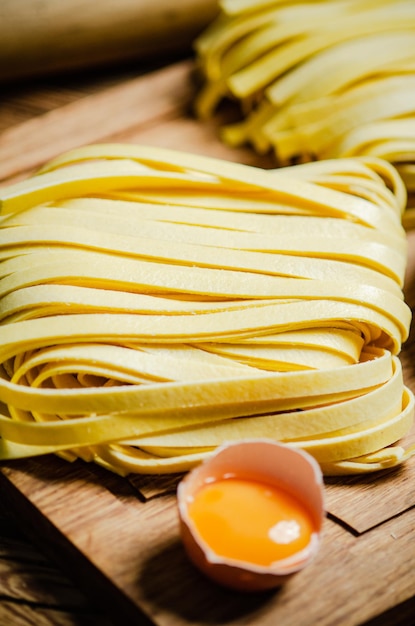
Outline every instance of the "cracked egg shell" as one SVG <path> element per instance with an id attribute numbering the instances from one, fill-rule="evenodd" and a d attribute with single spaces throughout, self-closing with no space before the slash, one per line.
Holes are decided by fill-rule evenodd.
<path id="1" fill-rule="evenodd" d="M 187 474 L 178 486 L 177 499 L 182 541 L 189 558 L 204 574 L 223 586 L 242 591 L 261 591 L 278 587 L 303 568 L 313 559 L 319 548 L 321 531 L 324 518 L 324 491 L 322 473 L 318 464 L 312 456 L 301 450 L 270 440 L 260 440 L 235 441 L 219 447 L 211 457 Z M 201 525 L 196 524 L 191 509 L 201 491 L 211 485 L 223 485 L 229 478 L 234 479 L 240 484 L 245 481 L 246 485 L 265 487 L 267 495 L 282 493 L 298 505 L 308 518 L 309 530 L 298 550 L 289 555 L 285 554 L 266 564 L 255 562 L 256 558 L 252 559 L 221 553 L 213 548 L 200 531 Z M 236 535 L 228 537 L 228 544 L 244 546 L 249 543 L 250 522 L 262 518 L 250 495 L 248 505 L 243 497 L 240 501 L 246 512 L 236 511 L 232 505 L 225 505 L 225 516 L 235 514 L 238 525 L 243 518 L 249 529 L 246 537 L 241 540 L 238 529 Z M 267 530 L 268 546 L 274 547 L 273 542 L 289 543 L 286 531 L 282 539 L 274 534 L 278 524 Z M 207 529 L 212 529 L 211 511 L 202 509 L 202 519 L 199 515 Z M 294 521 L 283 521 L 283 527 L 290 534 Z M 217 536 L 224 534 L 219 530 Z"/>

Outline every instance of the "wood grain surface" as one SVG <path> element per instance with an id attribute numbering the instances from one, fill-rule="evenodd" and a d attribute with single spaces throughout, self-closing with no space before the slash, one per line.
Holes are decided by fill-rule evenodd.
<path id="1" fill-rule="evenodd" d="M 0 547 L 0 592 L 5 600 L 0 603 L 0 625 L 103 624 L 108 613 L 114 624 L 155 624 L 159 626 L 181 626 L 192 624 L 313 626 L 412 625 L 415 608 L 415 465 L 414 459 L 401 468 L 370 476 L 326 479 L 327 517 L 324 528 L 322 547 L 315 561 L 280 590 L 265 594 L 239 594 L 216 587 L 195 570 L 186 558 L 179 538 L 175 491 L 180 476 L 133 476 L 123 479 L 95 466 L 78 461 L 72 465 L 54 456 L 3 464 L 0 470 L 1 503 L 15 517 L 40 553 L 18 533 L 8 515 L 3 521 L 4 540 Z M 0 104 L 0 174 L 3 183 L 27 175 L 46 160 L 67 149 L 92 142 L 121 141 L 170 147 L 271 167 L 271 158 L 258 159 L 248 149 L 232 150 L 221 143 L 217 132 L 218 120 L 202 126 L 191 114 L 193 62 L 186 60 L 143 76 L 126 75 L 95 81 L 28 89 L 24 95 L 9 92 Z M 411 335 L 401 355 L 406 383 L 415 391 L 414 339 Z M 415 304 L 415 240 L 411 232 L 406 294 L 410 307 Z M 88 597 L 92 604 L 41 554 L 49 555 Z M 36 608 L 35 618 L 24 612 Z M 407 439 L 415 442 L 415 431 Z M 53 606 L 57 594 L 60 602 Z"/>

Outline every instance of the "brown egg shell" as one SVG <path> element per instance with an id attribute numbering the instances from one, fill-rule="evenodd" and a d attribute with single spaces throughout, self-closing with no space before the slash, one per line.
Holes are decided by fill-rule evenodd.
<path id="1" fill-rule="evenodd" d="M 178 487 L 178 507 L 182 540 L 186 551 L 191 561 L 206 575 L 221 585 L 242 591 L 262 591 L 278 587 L 309 563 L 318 551 L 322 526 L 324 518 L 324 490 L 322 473 L 318 464 L 312 456 L 305 452 L 272 440 L 259 439 L 227 443 L 218 448 L 211 457 L 187 474 Z M 188 513 L 188 504 L 200 488 L 212 481 L 228 477 L 233 475 L 249 480 L 254 480 L 284 489 L 299 499 L 307 508 L 314 522 L 316 530 L 306 548 L 289 558 L 277 561 L 267 567 L 217 556 L 200 536 Z"/>

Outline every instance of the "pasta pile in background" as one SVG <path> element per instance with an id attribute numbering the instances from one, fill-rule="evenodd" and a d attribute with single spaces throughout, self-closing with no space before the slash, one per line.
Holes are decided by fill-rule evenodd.
<path id="1" fill-rule="evenodd" d="M 223 128 L 223 139 L 234 146 L 249 142 L 260 153 L 275 151 L 280 166 L 295 161 L 368 155 L 383 158 L 395 164 L 409 191 L 408 210 L 403 217 L 405 228 L 412 228 L 415 224 L 415 5 L 414 0 L 294 0 L 288 3 L 281 0 L 220 0 L 221 14 L 195 43 L 198 63 L 204 81 L 195 106 L 200 117 L 210 117 L 223 99 L 230 98 L 239 102 L 243 113 L 243 121 Z"/>
<path id="2" fill-rule="evenodd" d="M 326 474 L 374 471 L 399 464 L 412 454 L 397 443 L 412 427 L 414 408 L 413 394 L 405 387 L 398 355 L 408 333 L 411 314 L 401 295 L 407 249 L 401 218 L 406 202 L 406 190 L 395 169 L 386 161 L 370 157 L 322 161 L 269 171 L 164 149 L 117 144 L 79 148 L 52 161 L 35 176 L 1 189 L 0 370 L 0 459 L 10 459 L 54 452 L 69 460 L 94 461 L 123 475 L 133 472 L 175 472 L 191 468 L 224 441 L 257 437 L 272 438 L 311 452 Z"/>

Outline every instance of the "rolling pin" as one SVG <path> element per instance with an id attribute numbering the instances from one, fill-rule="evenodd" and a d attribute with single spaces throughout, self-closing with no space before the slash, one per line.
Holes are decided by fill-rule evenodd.
<path id="1" fill-rule="evenodd" d="M 6 0 L 0 0 L 0 81 L 85 67 L 135 58 L 147 60 L 190 51 L 193 40 L 218 12 L 217 0 L 99 0 Z"/>

